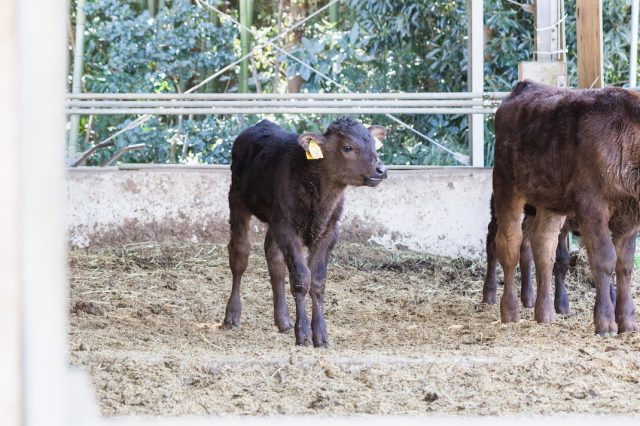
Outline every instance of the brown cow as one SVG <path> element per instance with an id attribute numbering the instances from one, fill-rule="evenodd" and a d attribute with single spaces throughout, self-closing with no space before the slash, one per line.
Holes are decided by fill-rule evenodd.
<path id="1" fill-rule="evenodd" d="M 496 137 L 493 185 L 497 222 L 496 248 L 505 276 L 504 292 L 501 301 L 501 322 L 519 321 L 519 307 L 514 286 L 514 278 L 522 237 L 520 216 L 525 203 L 536 206 L 537 213 L 531 227 L 530 237 L 535 264 L 538 290 L 535 305 L 535 319 L 542 324 L 553 321 L 553 305 L 549 292 L 557 238 L 567 214 L 575 214 L 587 252 L 596 285 L 594 320 L 596 333 L 605 336 L 638 329 L 630 286 L 636 238 L 640 220 L 640 95 L 620 88 L 589 90 L 557 89 L 527 81 L 519 83 L 498 109 L 495 120 Z M 617 299 L 614 307 L 609 292 L 614 271 L 617 279 Z"/>
<path id="2" fill-rule="evenodd" d="M 232 150 L 232 179 L 229 195 L 231 236 L 228 248 L 233 280 L 231 295 L 227 304 L 224 325 L 230 327 L 239 326 L 241 313 L 240 289 L 241 277 L 246 269 L 251 246 L 247 234 L 252 214 L 269 225 L 264 246 L 272 286 L 275 324 L 282 333 L 294 326 L 286 304 L 284 284 L 287 265 L 291 289 L 296 305 L 295 335 L 298 346 L 313 342 L 314 346 L 325 346 L 327 342 L 323 306 L 328 257 L 338 238 L 337 223 L 342 212 L 346 185 L 376 187 L 387 175 L 386 168 L 376 154 L 374 138 L 383 139 L 387 131 L 381 126 L 366 127 L 351 118 L 340 118 L 332 123 L 324 134 L 307 133 L 300 135 L 284 131 L 280 126 L 265 120 L 243 131 L 235 140 Z M 305 310 L 305 295 L 311 292 L 312 306 L 312 320 L 310 325 Z M 308 259 L 304 253 L 305 245 L 309 250 Z M 314 155 L 323 159 L 307 159 Z"/>

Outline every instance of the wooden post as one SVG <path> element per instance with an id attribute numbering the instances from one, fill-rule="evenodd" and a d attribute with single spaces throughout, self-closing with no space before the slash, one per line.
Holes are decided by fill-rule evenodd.
<path id="1" fill-rule="evenodd" d="M 578 86 L 581 88 L 599 88 L 604 87 L 603 74 L 603 49 L 602 26 L 602 0 L 577 0 L 577 50 L 578 72 Z"/>
<path id="2" fill-rule="evenodd" d="M 484 75 L 483 71 L 484 63 L 484 36 L 483 13 L 483 0 L 468 0 L 467 6 L 468 26 L 468 92 L 484 92 Z M 471 114 L 468 119 L 469 121 L 469 151 L 471 159 L 471 165 L 474 167 L 484 167 L 484 114 Z"/>
<path id="3" fill-rule="evenodd" d="M 0 228 L 0 269 L 2 273 L 2 283 L 0 287 L 0 341 L 3 345 L 0 354 L 0 425 L 17 426 L 24 424 L 21 414 L 23 389 L 21 381 L 20 326 L 21 299 L 20 301 L 19 240 L 20 217 L 19 208 L 19 174 L 18 163 L 19 133 L 17 124 L 19 99 L 17 87 L 18 71 L 16 64 L 18 55 L 17 42 L 17 31 L 15 23 L 17 0 L 0 1 L 0 64 L 0 92 L 4 94 L 0 98 L 0 114 L 3 118 L 3 123 L 0 127 L 0 145 L 2 152 L 0 156 L 0 197 Z"/>

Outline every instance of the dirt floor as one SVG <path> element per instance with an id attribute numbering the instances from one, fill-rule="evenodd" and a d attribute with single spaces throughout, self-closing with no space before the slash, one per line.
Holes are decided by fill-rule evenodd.
<path id="1" fill-rule="evenodd" d="M 524 309 L 520 324 L 500 325 L 498 307 L 480 304 L 485 262 L 442 259 L 404 251 L 386 251 L 376 247 L 343 243 L 336 248 L 329 272 L 326 295 L 326 317 L 331 348 L 294 347 L 294 335 L 278 333 L 273 323 L 272 302 L 265 260 L 259 245 L 254 248 L 243 286 L 243 320 L 241 328 L 231 331 L 219 328 L 231 284 L 225 245 L 165 244 L 152 243 L 120 248 L 70 252 L 71 301 L 70 338 L 70 363 L 88 369 L 104 415 L 259 414 L 420 414 L 607 413 L 640 414 L 640 334 L 626 334 L 606 339 L 593 335 L 592 314 L 594 295 L 584 255 L 579 255 L 567 278 L 572 313 L 545 326 L 532 322 L 532 309 Z M 638 311 L 640 302 L 639 280 L 636 276 L 633 290 Z"/>

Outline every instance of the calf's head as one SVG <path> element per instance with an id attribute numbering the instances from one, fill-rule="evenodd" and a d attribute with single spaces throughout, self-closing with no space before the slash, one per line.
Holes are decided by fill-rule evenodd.
<path id="1" fill-rule="evenodd" d="M 325 170 L 334 180 L 344 185 L 360 186 L 365 185 L 374 187 L 387 177 L 387 169 L 376 153 L 376 146 L 375 139 L 382 141 L 386 135 L 386 130 L 383 126 L 374 125 L 367 128 L 358 121 L 344 117 L 331 123 L 324 134 L 308 133 L 299 136 L 298 142 L 307 152 L 314 151 L 310 146 L 315 142 L 320 148 L 323 156 L 321 160 Z"/>

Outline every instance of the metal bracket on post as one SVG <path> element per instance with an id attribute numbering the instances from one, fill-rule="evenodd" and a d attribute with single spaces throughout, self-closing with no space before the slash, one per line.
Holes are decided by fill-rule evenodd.
<path id="1" fill-rule="evenodd" d="M 484 92 L 484 36 L 483 13 L 483 0 L 468 0 L 468 92 Z M 476 167 L 484 167 L 484 114 L 469 114 L 469 149 L 471 160 L 471 166 Z"/>

